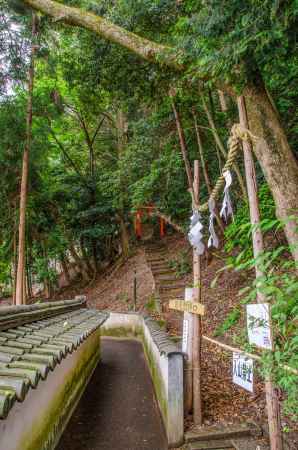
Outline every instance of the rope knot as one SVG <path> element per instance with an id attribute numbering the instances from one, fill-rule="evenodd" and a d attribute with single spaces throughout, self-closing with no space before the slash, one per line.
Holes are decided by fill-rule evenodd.
<path id="1" fill-rule="evenodd" d="M 234 124 L 231 130 L 231 137 L 232 137 L 238 141 L 250 141 L 253 143 L 254 143 L 259 139 L 255 136 L 247 129 L 240 124 Z"/>

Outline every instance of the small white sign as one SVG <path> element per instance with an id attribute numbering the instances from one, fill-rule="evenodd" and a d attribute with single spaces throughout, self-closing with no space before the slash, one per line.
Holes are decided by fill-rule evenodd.
<path id="1" fill-rule="evenodd" d="M 186 287 L 185 290 L 185 298 L 184 296 L 185 301 L 193 301 L 193 288 Z"/>
<path id="2" fill-rule="evenodd" d="M 192 314 L 187 312 L 184 312 L 183 331 L 182 350 L 185 354 L 187 352 L 189 359 L 191 354 L 192 334 Z M 186 287 L 185 290 L 185 298 L 184 296 L 185 301 L 192 301 L 193 299 L 193 288 L 190 287 Z M 187 334 L 187 338 L 183 337 Z M 186 331 L 185 327 L 187 327 L 187 333 Z M 185 325 L 185 322 L 187 322 L 187 325 Z"/>
<path id="3" fill-rule="evenodd" d="M 268 349 L 272 350 L 272 335 L 270 327 L 270 307 L 268 303 L 261 304 L 253 304 L 247 305 L 247 327 L 249 343 L 261 348 Z"/>
<path id="4" fill-rule="evenodd" d="M 182 347 L 182 351 L 183 353 L 187 353 L 188 343 L 189 324 L 188 320 L 184 319 L 183 324 L 183 330 Z"/>
<path id="5" fill-rule="evenodd" d="M 233 352 L 233 382 L 238 385 L 251 392 L 253 392 L 253 360 L 249 358 L 242 354 L 237 353 Z"/>

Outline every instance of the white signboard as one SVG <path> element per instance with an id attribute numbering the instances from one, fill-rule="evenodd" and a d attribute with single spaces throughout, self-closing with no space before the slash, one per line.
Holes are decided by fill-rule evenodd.
<path id="1" fill-rule="evenodd" d="M 185 298 L 184 296 L 185 301 L 193 301 L 193 288 L 191 288 L 187 287 L 186 289 L 185 287 Z"/>
<path id="2" fill-rule="evenodd" d="M 184 318 L 183 325 L 183 332 L 182 347 L 182 351 L 183 353 L 187 353 L 188 343 L 189 324 L 189 321 L 185 319 Z"/>
<path id="3" fill-rule="evenodd" d="M 251 392 L 253 392 L 253 360 L 249 358 L 242 354 L 237 353 L 233 352 L 233 382 L 238 385 Z"/>
<path id="4" fill-rule="evenodd" d="M 192 314 L 184 311 L 183 332 L 182 351 L 188 354 L 189 358 L 191 353 L 192 335 Z M 193 288 L 187 287 L 185 289 L 185 298 L 184 296 L 185 301 L 192 301 L 193 299 Z M 187 338 L 184 337 L 186 333 L 186 331 L 185 327 L 187 327 Z M 187 322 L 187 325 L 185 325 L 185 322 Z"/>
<path id="5" fill-rule="evenodd" d="M 268 349 L 272 349 L 272 336 L 270 326 L 270 313 L 269 304 L 265 303 L 261 304 L 253 304 L 247 305 L 247 327 L 249 343 L 261 348 Z"/>

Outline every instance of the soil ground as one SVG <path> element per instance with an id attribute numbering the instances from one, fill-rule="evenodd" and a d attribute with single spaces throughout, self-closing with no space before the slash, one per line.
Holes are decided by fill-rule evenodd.
<path id="1" fill-rule="evenodd" d="M 157 404 L 155 399 L 153 387 L 141 344 L 137 342 L 125 340 L 121 341 L 102 339 L 102 359 L 95 371 L 58 445 L 57 450 L 141 450 L 166 450 L 168 447 L 165 433 Z"/>

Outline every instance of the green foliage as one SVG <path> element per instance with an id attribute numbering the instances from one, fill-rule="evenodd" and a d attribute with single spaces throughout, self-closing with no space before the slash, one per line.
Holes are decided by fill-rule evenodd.
<path id="1" fill-rule="evenodd" d="M 192 272 L 192 266 L 190 263 L 188 255 L 188 251 L 183 250 L 173 259 L 169 260 L 169 268 L 174 269 L 176 278 L 180 278 Z"/>
<path id="2" fill-rule="evenodd" d="M 226 317 L 222 324 L 219 325 L 216 329 L 214 333 L 214 336 L 221 336 L 223 335 L 233 327 L 239 321 L 241 314 L 240 308 L 239 307 L 235 307 Z"/>
<path id="3" fill-rule="evenodd" d="M 152 312 L 156 311 L 156 303 L 157 301 L 153 293 L 149 298 L 145 305 L 145 307 L 148 312 Z"/>
<path id="4" fill-rule="evenodd" d="M 298 291 L 298 284 L 295 263 L 287 258 L 289 249 L 283 245 L 277 245 L 271 250 L 266 250 L 255 259 L 248 250 L 247 242 L 244 237 L 248 240 L 252 230 L 251 224 L 245 224 L 243 218 L 241 229 L 237 234 L 231 226 L 229 235 L 228 248 L 235 248 L 236 244 L 242 251 L 235 257 L 230 257 L 225 268 L 240 271 L 247 271 L 256 268 L 264 275 L 258 277 L 248 286 L 239 292 L 242 304 L 253 303 L 257 301 L 258 293 L 262 295 L 271 306 L 271 312 L 274 340 L 274 352 L 263 352 L 261 371 L 263 376 L 269 373 L 286 394 L 284 405 L 284 411 L 297 421 L 298 401 L 298 376 L 283 368 L 287 366 L 298 369 Z M 275 232 L 282 226 L 277 220 L 270 217 L 261 221 L 261 227 L 264 232 Z M 227 317 L 222 325 L 217 329 L 217 333 L 225 332 L 234 318 L 233 314 Z M 236 310 L 240 315 L 240 310 Z"/>

